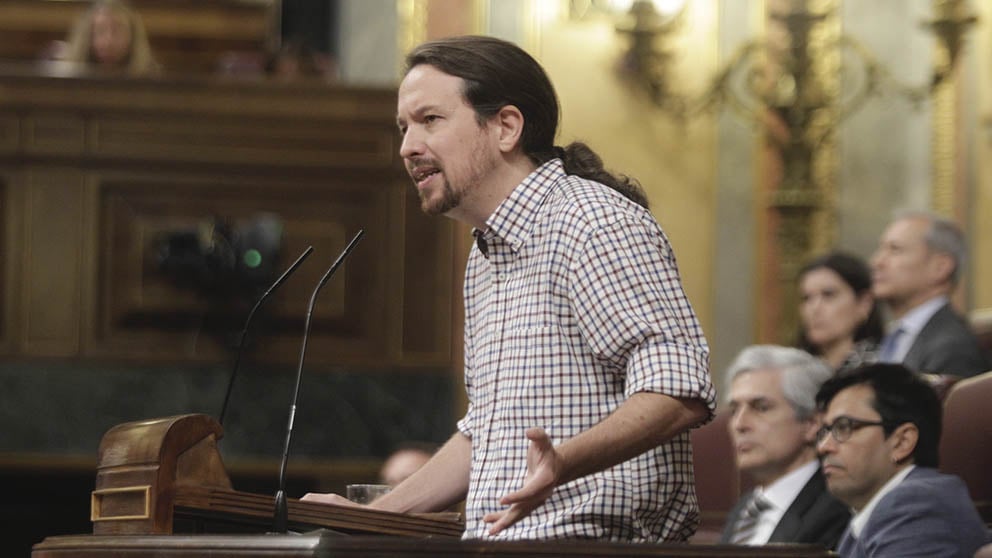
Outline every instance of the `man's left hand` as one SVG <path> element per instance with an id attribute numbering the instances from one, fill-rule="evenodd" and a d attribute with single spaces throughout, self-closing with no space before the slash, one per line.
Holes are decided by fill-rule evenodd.
<path id="1" fill-rule="evenodd" d="M 489 535 L 495 535 L 528 515 L 548 499 L 559 482 L 564 465 L 562 457 L 554 448 L 547 433 L 542 428 L 531 428 L 526 431 L 526 437 L 531 441 L 527 457 L 527 473 L 522 488 L 505 496 L 500 500 L 500 504 L 511 506 L 507 509 L 485 515 L 483 521 L 491 524 Z"/>

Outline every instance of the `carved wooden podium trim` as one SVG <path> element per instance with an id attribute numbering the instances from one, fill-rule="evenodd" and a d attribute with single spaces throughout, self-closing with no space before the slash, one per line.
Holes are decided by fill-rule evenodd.
<path id="1" fill-rule="evenodd" d="M 201 414 L 191 414 L 126 423 L 111 428 L 102 438 L 98 452 L 96 486 L 91 498 L 91 517 L 94 523 L 94 534 L 168 534 L 172 532 L 176 490 L 185 484 L 231 490 L 232 486 L 216 446 L 223 433 L 221 426 L 211 417 Z M 143 502 L 138 502 L 138 509 L 144 508 L 144 513 L 136 513 L 135 493 L 142 496 Z"/>
<path id="2" fill-rule="evenodd" d="M 91 522 L 119 520 L 146 520 L 151 518 L 151 485 L 144 485 L 142 486 L 96 490 L 92 491 L 91 506 Z M 125 514 L 113 516 L 107 516 L 103 515 L 103 497 L 110 496 L 115 502 L 120 501 L 119 497 L 125 495 L 131 495 L 135 493 L 138 493 L 139 503 L 139 507 L 143 507 L 144 512 L 130 515 Z"/>

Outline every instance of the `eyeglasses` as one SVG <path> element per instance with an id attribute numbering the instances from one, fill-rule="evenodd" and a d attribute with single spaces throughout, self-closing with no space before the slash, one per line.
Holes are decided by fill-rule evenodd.
<path id="1" fill-rule="evenodd" d="M 839 444 L 848 441 L 854 432 L 862 428 L 870 426 L 882 426 L 886 424 L 886 421 L 869 421 L 861 420 L 845 416 L 836 418 L 833 423 L 829 425 L 825 425 L 818 430 L 816 438 L 818 444 L 822 443 L 829 433 Z"/>

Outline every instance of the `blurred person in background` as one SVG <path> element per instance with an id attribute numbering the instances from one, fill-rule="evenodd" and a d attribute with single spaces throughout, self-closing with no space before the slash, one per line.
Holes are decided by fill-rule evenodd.
<path id="1" fill-rule="evenodd" d="M 840 373 L 875 360 L 875 353 L 883 333 L 881 313 L 872 293 L 871 273 L 867 264 L 858 257 L 841 252 L 833 252 L 814 259 L 801 269 L 798 277 L 800 326 L 797 347 L 823 359 L 835 372 Z"/>
<path id="2" fill-rule="evenodd" d="M 381 483 L 391 486 L 396 486 L 417 471 L 432 457 L 434 450 L 425 445 L 408 444 L 397 449 L 384 461 L 379 474 Z"/>
<path id="3" fill-rule="evenodd" d="M 306 39 L 291 38 L 279 50 L 271 54 L 266 62 L 266 73 L 278 81 L 294 81 L 302 79 L 318 79 L 331 82 L 335 81 L 337 72 L 335 60 L 329 55 L 314 49 Z"/>
<path id="4" fill-rule="evenodd" d="M 903 212 L 884 230 L 871 263 L 874 295 L 888 307 L 891 319 L 877 355 L 880 362 L 900 363 L 917 372 L 968 377 L 988 371 L 992 366 L 979 341 L 973 333 L 966 317 L 958 313 L 950 300 L 963 277 L 968 252 L 963 231 L 952 221 L 928 212 Z"/>
<path id="5" fill-rule="evenodd" d="M 156 75 L 162 70 L 153 56 L 146 31 L 139 15 L 122 0 L 95 0 L 92 5 L 77 21 L 70 32 L 63 54 L 63 60 L 87 65 L 104 70 L 111 70 L 133 76 Z"/>

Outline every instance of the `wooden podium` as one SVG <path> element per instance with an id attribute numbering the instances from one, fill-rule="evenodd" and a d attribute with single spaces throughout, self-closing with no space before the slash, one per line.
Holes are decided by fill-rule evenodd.
<path id="1" fill-rule="evenodd" d="M 424 538 L 413 540 L 396 537 L 344 537 L 320 531 L 298 535 L 252 535 L 232 536 L 210 535 L 188 536 L 73 536 L 51 537 L 34 547 L 31 558 L 251 558 L 255 557 L 308 558 L 633 558 L 641 557 L 664 558 L 828 558 L 835 555 L 814 545 L 774 544 L 758 547 L 730 545 L 652 544 L 615 543 L 591 540 L 515 541 L 486 541 L 443 538 Z"/>
<path id="2" fill-rule="evenodd" d="M 192 414 L 127 423 L 115 426 L 104 435 L 98 450 L 96 485 L 91 498 L 91 518 L 94 535 L 164 535 L 173 533 L 176 519 L 196 520 L 207 526 L 217 525 L 249 532 L 263 533 L 271 528 L 274 512 L 274 497 L 234 491 L 217 447 L 217 442 L 223 435 L 221 426 L 208 415 Z M 305 502 L 290 498 L 288 508 L 290 530 L 305 531 L 323 528 L 346 534 L 459 537 L 463 530 L 462 522 L 453 514 L 402 514 Z"/>

